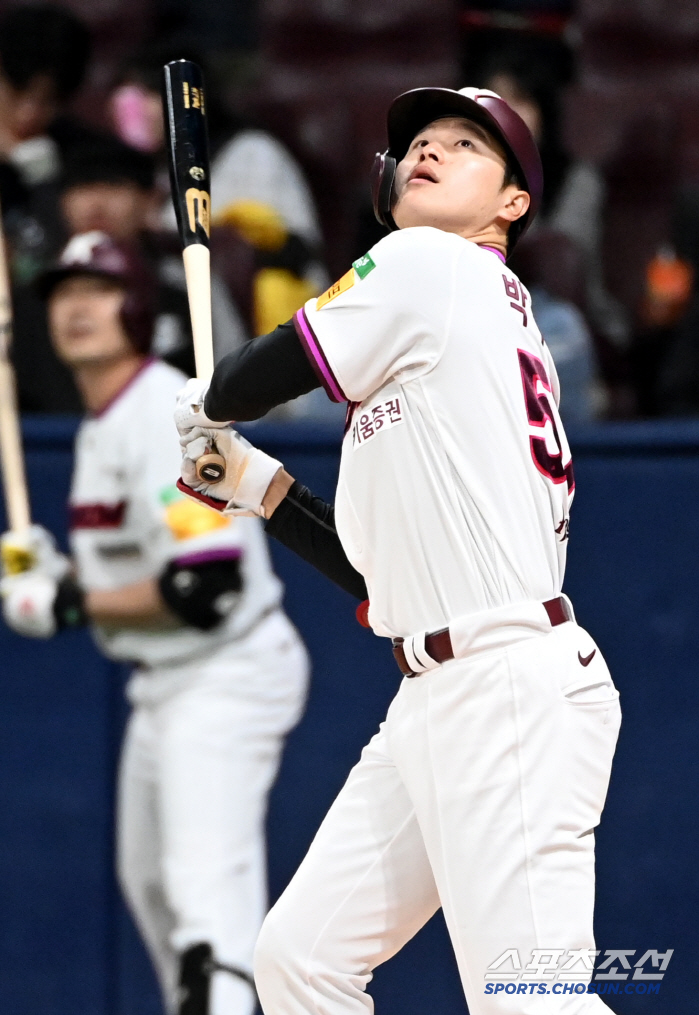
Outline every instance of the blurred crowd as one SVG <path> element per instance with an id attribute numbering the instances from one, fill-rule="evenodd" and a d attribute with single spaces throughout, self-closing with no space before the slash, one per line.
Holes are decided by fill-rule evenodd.
<path id="1" fill-rule="evenodd" d="M 562 414 L 567 421 L 699 414 L 699 71 L 694 60 L 696 28 L 680 0 L 547 2 L 543 0 L 484 0 L 473 7 L 450 0 L 386 0 L 328 4 L 318 0 L 267 0 L 239 5 L 228 21 L 212 2 L 121 0 L 107 7 L 76 0 L 62 4 L 0 4 L 0 193 L 12 275 L 14 316 L 13 356 L 23 411 L 79 413 L 81 404 L 69 373 L 53 352 L 36 281 L 75 234 L 101 231 L 134 249 L 156 310 L 152 352 L 191 374 L 193 359 L 184 276 L 169 193 L 159 79 L 163 63 L 183 56 L 201 63 L 206 72 L 212 163 L 212 287 L 216 357 L 287 319 L 383 235 L 370 210 L 369 170 L 374 153 L 385 145 L 385 112 L 391 98 L 410 87 L 480 85 L 497 91 L 526 120 L 540 145 L 545 173 L 543 211 L 511 263 L 531 292 L 535 317 L 558 365 L 563 391 Z M 315 391 L 287 412 L 316 417 L 338 412 Z"/>

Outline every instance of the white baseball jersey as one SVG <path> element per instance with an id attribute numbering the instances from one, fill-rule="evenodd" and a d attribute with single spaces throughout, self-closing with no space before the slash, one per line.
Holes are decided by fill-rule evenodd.
<path id="1" fill-rule="evenodd" d="M 176 394 L 187 380 L 181 372 L 157 360 L 148 360 L 126 388 L 98 416 L 88 417 L 79 428 L 70 503 L 71 543 L 80 582 L 87 590 L 112 590 L 159 575 L 170 559 L 194 563 L 215 559 L 240 557 L 244 584 L 242 596 L 229 617 L 210 632 L 183 625 L 169 630 L 95 625 L 93 630 L 100 648 L 110 657 L 138 662 L 147 666 L 175 665 L 191 658 L 201 659 L 227 642 L 244 636 L 263 615 L 281 603 L 282 585 L 271 570 L 264 534 L 257 519 L 229 519 L 180 495 L 175 486 L 180 469 L 181 452 L 172 416 Z"/>
<path id="2" fill-rule="evenodd" d="M 299 333 L 331 399 L 350 401 L 335 507 L 337 530 L 350 562 L 366 579 L 371 605 L 368 617 L 376 634 L 394 637 L 443 628 L 459 616 L 526 600 L 549 600 L 560 593 L 564 571 L 570 507 L 574 486 L 570 453 L 558 412 L 558 382 L 554 365 L 532 315 L 528 293 L 496 252 L 432 227 L 414 227 L 388 235 L 322 296 L 309 301 L 296 317 Z"/>

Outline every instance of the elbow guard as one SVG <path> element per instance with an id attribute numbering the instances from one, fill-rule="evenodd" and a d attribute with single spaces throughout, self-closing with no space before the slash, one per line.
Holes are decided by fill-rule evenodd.
<path id="1" fill-rule="evenodd" d="M 158 580 L 160 592 L 169 609 L 188 625 L 204 631 L 212 630 L 234 611 L 240 598 L 243 586 L 240 556 L 240 551 L 232 548 L 198 554 L 170 561 Z"/>

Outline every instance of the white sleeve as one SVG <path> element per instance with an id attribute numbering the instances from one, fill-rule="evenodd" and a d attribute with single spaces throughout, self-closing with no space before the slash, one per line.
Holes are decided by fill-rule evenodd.
<path id="1" fill-rule="evenodd" d="M 335 401 L 362 401 L 392 378 L 403 382 L 430 371 L 440 359 L 446 342 L 455 288 L 455 273 L 464 249 L 464 240 L 430 227 L 415 227 L 394 233 L 382 240 L 323 295 L 309 301 L 294 317 L 296 329 L 309 359 L 330 398 Z"/>

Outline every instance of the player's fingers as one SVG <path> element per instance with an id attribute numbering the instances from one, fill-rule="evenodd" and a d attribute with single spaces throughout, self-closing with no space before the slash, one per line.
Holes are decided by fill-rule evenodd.
<path id="1" fill-rule="evenodd" d="M 203 434 L 185 444 L 183 454 L 183 458 L 195 461 L 203 455 L 207 453 L 211 446 L 211 442 L 209 437 Z"/>
<path id="2" fill-rule="evenodd" d="M 193 441 L 201 437 L 206 435 L 204 429 L 198 426 L 195 426 L 180 436 L 179 441 L 180 444 L 183 449 Z"/>
<path id="3" fill-rule="evenodd" d="M 196 466 L 195 461 L 187 457 L 182 460 L 181 473 L 183 482 L 194 489 L 199 485 L 199 479 L 196 472 Z"/>

